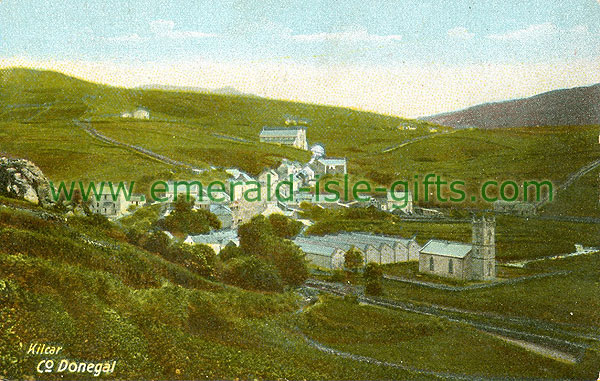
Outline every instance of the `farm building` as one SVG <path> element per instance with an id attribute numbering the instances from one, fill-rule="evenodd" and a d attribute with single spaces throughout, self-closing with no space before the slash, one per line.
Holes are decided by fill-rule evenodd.
<path id="1" fill-rule="evenodd" d="M 138 107 L 132 114 L 133 118 L 137 119 L 148 120 L 150 117 L 150 111 L 142 107 Z"/>

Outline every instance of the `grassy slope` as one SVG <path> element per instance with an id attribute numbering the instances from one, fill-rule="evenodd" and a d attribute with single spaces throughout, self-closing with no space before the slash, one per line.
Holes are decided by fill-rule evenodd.
<path id="1" fill-rule="evenodd" d="M 483 375 L 505 375 L 544 377 L 566 377 L 578 368 L 534 355 L 464 326 L 415 315 L 354 305 L 335 299 L 326 298 L 324 303 L 299 316 L 294 313 L 298 307 L 294 294 L 266 294 L 243 291 L 201 278 L 179 266 L 124 243 L 117 229 L 104 230 L 87 225 L 79 218 L 65 222 L 43 220 L 27 212 L 1 208 L 0 213 L 0 345 L 0 367 L 8 378 L 36 377 L 34 368 L 40 357 L 23 354 L 32 342 L 45 342 L 63 346 L 65 358 L 93 361 L 117 359 L 116 378 L 221 379 L 225 378 L 350 379 L 399 379 L 414 378 L 415 374 L 380 366 L 375 366 L 326 355 L 311 348 L 295 332 L 295 325 L 312 338 L 339 349 L 420 368 Z M 81 235 L 116 246 L 111 249 L 103 249 L 82 242 Z M 59 379 L 59 375 L 47 374 L 43 379 Z M 515 365 L 507 359 L 528 359 Z M 464 348 L 457 356 L 456 347 Z M 486 353 L 486 361 L 482 360 L 481 353 Z"/>
<path id="2" fill-rule="evenodd" d="M 40 357 L 24 355 L 30 343 L 38 342 L 51 343 L 63 346 L 65 358 L 93 361 L 117 359 L 115 378 L 178 379 L 268 378 L 356 379 L 405 378 L 406 374 L 400 371 L 353 363 L 334 358 L 324 358 L 322 354 L 308 347 L 302 339 L 288 330 L 287 318 L 297 309 L 296 298 L 291 294 L 262 294 L 243 291 L 203 279 L 183 268 L 109 236 L 118 236 L 117 231 L 101 231 L 74 219 L 65 224 L 43 220 L 25 212 L 4 209 L 0 211 L 0 333 L 0 375 L 16 379 L 36 377 L 35 367 Z M 82 234 L 120 246 L 115 249 L 102 249 L 83 243 L 78 237 Z M 59 379 L 60 375 L 46 374 L 43 379 Z"/>
<path id="3" fill-rule="evenodd" d="M 353 305 L 338 298 L 322 297 L 320 302 L 305 312 L 300 325 L 304 332 L 315 339 L 337 349 L 422 369 L 429 369 L 441 372 L 459 373 L 489 377 L 526 377 L 551 378 L 572 377 L 575 367 L 533 354 L 469 327 L 447 322 L 437 318 L 407 313 L 362 305 Z"/>

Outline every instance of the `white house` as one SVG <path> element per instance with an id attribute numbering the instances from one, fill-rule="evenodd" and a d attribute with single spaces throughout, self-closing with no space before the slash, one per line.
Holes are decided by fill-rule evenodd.
<path id="1" fill-rule="evenodd" d="M 413 214 L 414 210 L 412 194 L 410 191 L 391 191 L 387 193 L 387 202 L 385 206 L 385 210 L 392 212 L 397 211 L 401 211 L 407 214 Z"/>
<path id="2" fill-rule="evenodd" d="M 208 233 L 208 234 L 189 236 L 184 240 L 184 243 L 192 245 L 202 244 L 206 245 L 210 247 L 217 253 L 223 248 L 229 244 L 239 245 L 239 240 L 237 234 L 237 230 L 230 229 L 226 229 Z"/>
<path id="3" fill-rule="evenodd" d="M 142 107 L 138 107 L 132 114 L 133 118 L 137 119 L 148 120 L 150 117 L 150 111 Z"/>

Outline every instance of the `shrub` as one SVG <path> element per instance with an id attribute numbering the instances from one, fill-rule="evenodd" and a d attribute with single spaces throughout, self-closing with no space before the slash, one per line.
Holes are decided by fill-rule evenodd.
<path id="1" fill-rule="evenodd" d="M 239 258 L 235 258 L 229 261 L 225 267 L 223 277 L 225 282 L 235 285 L 242 288 L 253 290 L 274 291 L 279 292 L 283 290 L 283 284 L 274 266 L 271 265 L 258 258 L 251 256 L 246 256 Z"/>
<path id="2" fill-rule="evenodd" d="M 233 243 L 230 243 L 224 247 L 219 253 L 219 256 L 222 261 L 225 262 L 229 260 L 234 258 L 238 258 L 244 255 L 243 251 Z"/>
<path id="3" fill-rule="evenodd" d="M 272 227 L 268 219 L 265 216 L 260 215 L 253 217 L 250 222 L 241 225 L 238 229 L 238 234 L 240 243 L 240 247 L 246 255 L 260 255 L 270 238 L 274 235 Z"/>
<path id="4" fill-rule="evenodd" d="M 181 264 L 190 270 L 202 276 L 213 276 L 214 274 L 216 258 L 216 254 L 212 248 L 206 245 L 189 245 L 184 243 L 181 243 L 170 246 L 168 258 L 173 262 Z"/>
<path id="5" fill-rule="evenodd" d="M 277 236 L 281 238 L 291 238 L 299 234 L 302 229 L 303 225 L 301 222 L 294 220 L 283 215 L 274 213 L 269 216 L 269 221 L 272 227 L 273 233 Z"/>
<path id="6" fill-rule="evenodd" d="M 355 272 L 359 268 L 363 265 L 363 256 L 361 251 L 355 247 L 351 247 L 344 255 L 344 266 L 351 271 Z"/>
<path id="7" fill-rule="evenodd" d="M 273 240 L 268 243 L 266 250 L 268 251 L 268 258 L 276 267 L 283 281 L 288 285 L 296 286 L 301 284 L 307 279 L 309 274 L 304 252 L 296 245 L 290 241 Z"/>

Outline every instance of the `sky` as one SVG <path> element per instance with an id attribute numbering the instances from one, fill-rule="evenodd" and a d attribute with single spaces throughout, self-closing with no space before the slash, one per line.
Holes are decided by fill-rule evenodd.
<path id="1" fill-rule="evenodd" d="M 128 87 L 155 84 L 209 88 L 233 87 L 242 92 L 274 98 L 350 107 L 406 117 L 416 117 L 459 109 L 480 103 L 523 97 L 554 89 L 587 85 L 600 82 L 600 0 L 484 0 L 418 0 L 293 0 L 283 1 L 263 0 L 201 1 L 161 0 L 92 0 L 77 2 L 70 0 L 0 0 L 0 67 L 17 66 L 56 70 L 93 81 Z"/>

